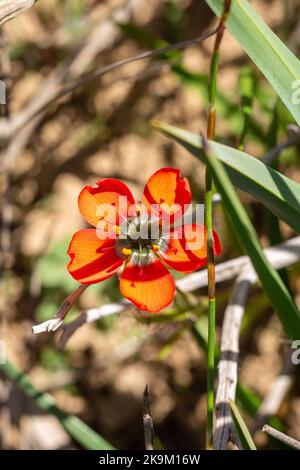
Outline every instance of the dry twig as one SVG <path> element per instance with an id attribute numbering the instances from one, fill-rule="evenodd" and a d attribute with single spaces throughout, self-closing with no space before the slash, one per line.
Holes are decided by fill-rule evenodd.
<path id="1" fill-rule="evenodd" d="M 36 2 L 38 0 L 1 0 L 0 7 L 0 26 L 22 13 L 33 6 Z"/>
<path id="2" fill-rule="evenodd" d="M 154 432 L 153 421 L 150 408 L 149 397 L 148 385 L 146 385 L 146 386 L 143 397 L 144 408 L 143 415 L 144 436 L 145 442 L 145 446 L 146 450 L 153 450 L 154 448 L 153 444 L 154 436 Z"/>
<path id="3" fill-rule="evenodd" d="M 79 297 L 85 290 L 89 286 L 81 284 L 81 285 L 65 299 L 55 316 L 47 325 L 47 331 L 56 331 L 62 324 L 64 319 L 72 307 Z M 43 328 L 44 323 L 33 327 L 33 332 L 36 333 L 42 332 L 40 330 L 44 331 Z"/>
<path id="4" fill-rule="evenodd" d="M 5 121 L 0 124 L 0 135 L 7 138 L 11 133 L 15 132 L 22 127 L 25 123 L 35 118 L 40 114 L 46 111 L 53 103 L 94 80 L 104 75 L 130 63 L 136 62 L 159 57 L 169 53 L 174 50 L 183 50 L 189 47 L 194 47 L 215 34 L 217 30 L 213 30 L 191 40 L 184 41 L 161 48 L 153 50 L 146 51 L 131 57 L 114 62 L 114 63 L 103 66 L 85 75 L 75 82 L 59 88 L 57 84 L 56 91 L 54 85 L 48 86 L 42 85 L 42 90 L 45 90 L 45 93 L 39 93 L 40 99 L 34 98 L 29 106 L 13 117 L 9 127 Z M 65 78 L 66 74 L 73 76 L 81 75 L 82 69 L 79 70 L 77 59 L 76 57 L 67 70 L 64 70 L 64 75 L 59 80 L 60 83 Z M 76 67 L 72 67 L 75 62 Z"/>
<path id="5" fill-rule="evenodd" d="M 225 312 L 222 331 L 221 344 L 221 356 L 218 368 L 218 385 L 216 397 L 216 428 L 214 436 L 214 450 L 226 450 L 230 441 L 237 445 L 239 445 L 231 415 L 229 400 L 235 401 L 235 398 L 238 375 L 239 338 L 241 323 L 244 315 L 249 289 L 251 285 L 251 279 L 249 279 L 247 270 L 243 270 L 237 279 L 234 286 L 230 300 Z"/>
<path id="6" fill-rule="evenodd" d="M 251 432 L 253 436 L 258 430 L 260 430 L 264 423 L 268 421 L 269 418 L 276 415 L 281 404 L 287 394 L 291 388 L 293 383 L 293 379 L 292 374 L 294 367 L 292 363 L 290 354 L 288 354 L 280 373 L 272 383 L 267 394 L 261 404 L 256 416 L 256 419 Z"/>
<path id="7" fill-rule="evenodd" d="M 275 438 L 280 441 L 295 449 L 300 450 L 300 442 L 275 429 L 268 425 L 265 425 L 262 430 L 272 437 Z"/>

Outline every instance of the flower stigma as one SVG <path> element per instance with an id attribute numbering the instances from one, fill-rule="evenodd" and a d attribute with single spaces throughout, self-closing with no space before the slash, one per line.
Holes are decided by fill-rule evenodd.
<path id="1" fill-rule="evenodd" d="M 164 243 L 163 236 L 164 236 L 162 227 L 160 223 L 160 219 L 143 213 L 137 209 L 135 216 L 129 218 L 126 226 L 122 223 L 123 226 L 117 235 L 120 235 L 116 243 L 116 248 L 119 254 L 126 258 L 127 261 L 131 260 L 134 265 L 141 266 L 151 264 L 156 257 L 158 257 Z"/>

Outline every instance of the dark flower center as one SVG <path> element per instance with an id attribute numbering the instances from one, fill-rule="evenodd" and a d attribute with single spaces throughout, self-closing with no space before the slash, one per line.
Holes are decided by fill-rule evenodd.
<path id="1" fill-rule="evenodd" d="M 154 260 L 156 256 L 166 243 L 163 237 L 163 229 L 158 219 L 154 220 L 147 216 L 138 216 L 131 218 L 127 224 L 121 224 L 120 234 L 117 240 L 117 251 L 124 257 L 132 260 L 133 263 L 137 265 L 142 265 L 149 264 Z"/>

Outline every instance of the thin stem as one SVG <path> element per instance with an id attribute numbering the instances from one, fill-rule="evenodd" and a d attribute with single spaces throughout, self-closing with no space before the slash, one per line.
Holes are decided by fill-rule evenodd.
<path id="1" fill-rule="evenodd" d="M 42 323 L 43 324 L 33 326 L 32 329 L 35 334 L 47 331 L 54 331 L 58 329 L 63 323 L 63 321 L 77 300 L 80 296 L 86 289 L 89 285 L 80 284 L 63 302 L 60 307 L 58 311 L 53 318 Z"/>
<path id="2" fill-rule="evenodd" d="M 57 318 L 64 319 L 70 310 L 81 294 L 85 291 L 88 286 L 89 285 L 80 284 L 70 295 L 66 297 L 66 298 L 60 307 L 55 317 Z"/>
<path id="3" fill-rule="evenodd" d="M 152 416 L 150 406 L 148 385 L 146 385 L 146 386 L 143 397 L 143 402 L 144 406 L 143 417 L 144 432 L 145 446 L 146 450 L 153 450 L 154 448 L 154 429 Z"/>
<path id="4" fill-rule="evenodd" d="M 215 265 L 213 245 L 213 220 L 212 209 L 213 183 L 211 171 L 206 167 L 205 184 L 205 221 L 207 233 L 207 262 L 208 284 L 209 313 L 208 322 L 208 359 L 207 382 L 207 418 L 206 441 L 206 448 L 212 448 L 214 408 L 214 387 L 215 365 L 215 318 L 216 314 L 215 285 Z M 207 138 L 212 141 L 215 137 L 216 115 L 216 104 L 217 78 L 220 53 L 220 46 L 225 28 L 225 25 L 231 4 L 231 0 L 224 0 L 224 9 L 219 24 L 216 37 L 211 61 L 209 87 L 209 102 L 208 111 Z"/>
<path id="5" fill-rule="evenodd" d="M 217 33 L 215 29 L 193 39 L 184 41 L 174 44 L 170 44 L 164 47 L 153 50 L 145 51 L 141 53 L 98 68 L 86 74 L 73 83 L 68 84 L 59 90 L 45 103 L 28 117 L 26 121 L 33 119 L 58 100 L 86 85 L 97 78 L 101 77 L 107 73 L 111 72 L 130 63 L 142 61 L 149 59 L 168 57 L 169 53 L 175 50 L 184 50 L 190 47 L 194 47 Z"/>
<path id="6" fill-rule="evenodd" d="M 276 438 L 277 439 L 287 445 L 295 449 L 300 450 L 300 442 L 273 428 L 271 426 L 265 425 L 262 430 L 272 437 Z"/>

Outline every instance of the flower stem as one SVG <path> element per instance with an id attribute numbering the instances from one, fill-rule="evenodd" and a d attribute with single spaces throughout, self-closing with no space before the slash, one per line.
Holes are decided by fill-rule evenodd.
<path id="1" fill-rule="evenodd" d="M 213 245 L 213 221 L 212 208 L 213 182 L 210 170 L 206 167 L 205 184 L 205 222 L 207 233 L 207 262 L 209 313 L 208 322 L 208 358 L 207 381 L 207 414 L 206 445 L 207 449 L 212 449 L 214 406 L 214 387 L 215 365 L 215 320 L 216 314 L 215 285 L 215 265 Z M 211 60 L 209 87 L 208 91 L 209 95 L 209 100 L 207 130 L 207 138 L 213 141 L 215 136 L 216 116 L 216 98 L 218 69 L 220 54 L 220 46 L 225 28 L 225 24 L 231 4 L 231 0 L 224 0 L 224 9 L 219 24 Z"/>
<path id="2" fill-rule="evenodd" d="M 209 308 L 208 325 L 208 360 L 207 383 L 207 423 L 206 444 L 207 448 L 210 448 L 212 439 L 213 431 L 214 394 L 214 390 L 215 346 L 215 268 L 213 247 L 212 232 L 212 180 L 209 168 L 206 171 L 206 183 L 205 206 L 205 221 L 207 232 L 207 257 L 208 287 Z"/>

